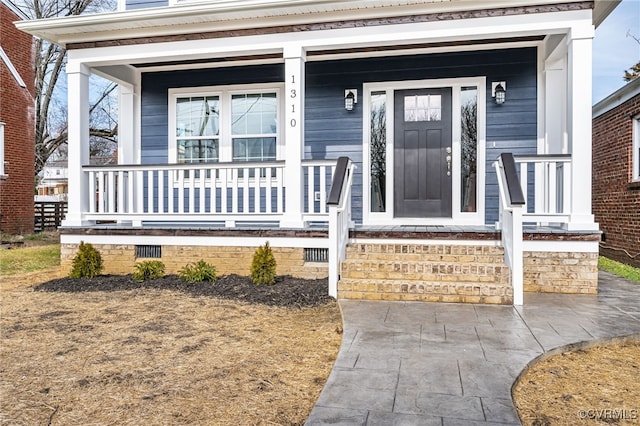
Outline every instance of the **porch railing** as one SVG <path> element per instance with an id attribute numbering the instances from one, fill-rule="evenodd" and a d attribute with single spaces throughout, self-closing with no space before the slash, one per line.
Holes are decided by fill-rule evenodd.
<path id="1" fill-rule="evenodd" d="M 337 286 L 340 276 L 339 268 L 341 263 L 345 258 L 346 250 L 346 246 L 348 242 L 349 229 L 352 225 L 351 216 L 351 189 L 354 171 L 355 167 L 352 161 L 347 157 L 340 157 L 338 160 L 332 182 L 331 190 L 327 203 L 329 207 L 329 275 L 328 280 L 330 296 L 337 298 Z"/>
<path id="2" fill-rule="evenodd" d="M 523 305 L 523 244 L 522 221 L 523 210 L 526 205 L 526 199 L 521 187 L 517 172 L 515 159 L 511 153 L 502 153 L 494 164 L 498 178 L 500 204 L 499 208 L 500 212 L 501 241 L 505 254 L 505 262 L 510 269 L 513 289 L 513 305 Z"/>
<path id="3" fill-rule="evenodd" d="M 329 214 L 326 202 L 326 195 L 335 165 L 335 160 L 303 160 L 301 175 L 286 172 L 284 161 L 244 163 L 212 163 L 144 165 L 86 166 L 82 170 L 88 174 L 88 211 L 82 213 L 85 220 L 175 221 L 186 222 L 209 221 L 223 221 L 230 227 L 237 221 L 278 221 L 285 213 L 285 197 L 295 195 L 286 193 L 287 179 L 304 178 L 301 212 L 305 220 L 328 221 Z"/>
<path id="4" fill-rule="evenodd" d="M 571 171 L 572 163 L 570 154 L 552 154 L 545 155 L 514 156 L 515 162 L 520 168 L 519 178 L 525 201 L 523 216 L 524 222 L 545 223 L 568 223 L 570 216 L 571 184 Z M 535 189 L 535 202 L 531 204 L 527 202 L 529 185 L 530 181 Z"/>

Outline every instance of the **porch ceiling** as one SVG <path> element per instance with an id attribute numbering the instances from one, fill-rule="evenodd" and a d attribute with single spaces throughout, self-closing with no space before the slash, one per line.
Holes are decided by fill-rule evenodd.
<path id="1" fill-rule="evenodd" d="M 450 14 L 449 20 L 482 16 L 503 16 L 511 14 L 538 13 L 546 11 L 588 9 L 595 7 L 594 21 L 597 25 L 620 1 L 595 0 L 595 6 L 592 1 L 572 0 L 545 0 L 546 6 L 540 6 L 539 0 L 479 0 L 472 2 L 461 0 L 359 0 L 353 1 L 319 0 L 228 0 L 205 3 L 87 15 L 17 22 L 16 27 L 36 36 L 67 47 L 98 47 L 87 45 L 74 45 L 78 43 L 99 42 L 118 40 L 148 38 L 152 38 L 192 34 L 199 35 L 209 32 L 214 28 L 218 32 L 277 27 L 368 20 L 379 20 L 377 25 L 384 25 L 384 18 L 405 17 L 410 20 L 421 15 Z"/>

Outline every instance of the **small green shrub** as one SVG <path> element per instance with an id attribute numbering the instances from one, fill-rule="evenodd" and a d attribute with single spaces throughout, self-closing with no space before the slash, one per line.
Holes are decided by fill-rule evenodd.
<path id="1" fill-rule="evenodd" d="M 209 264 L 203 260 L 199 260 L 198 262 L 188 264 L 180 270 L 178 274 L 181 279 L 188 282 L 198 282 L 209 281 L 213 282 L 217 281 L 217 272 L 215 266 Z"/>
<path id="2" fill-rule="evenodd" d="M 77 253 L 73 259 L 72 264 L 72 268 L 69 276 L 74 279 L 85 278 L 92 278 L 100 275 L 103 268 L 103 264 L 101 256 L 98 250 L 93 247 L 90 243 L 85 244 L 82 240 Z"/>
<path id="3" fill-rule="evenodd" d="M 255 285 L 271 285 L 275 284 L 276 270 L 276 261 L 268 242 L 264 245 L 257 248 L 254 254 L 251 267 L 251 279 Z"/>
<path id="4" fill-rule="evenodd" d="M 146 261 L 135 264 L 136 270 L 132 275 L 132 277 L 136 282 L 141 282 L 145 281 L 149 279 L 153 279 L 162 278 L 165 274 L 165 266 L 163 262 L 156 260 L 151 261 Z"/>

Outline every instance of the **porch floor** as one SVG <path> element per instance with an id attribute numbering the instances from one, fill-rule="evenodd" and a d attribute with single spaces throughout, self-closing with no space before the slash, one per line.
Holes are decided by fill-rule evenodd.
<path id="1" fill-rule="evenodd" d="M 311 425 L 341 424 L 358 425 L 396 424 L 457 425 L 520 424 L 511 396 L 511 386 L 525 367 L 538 356 L 557 352 L 557 348 L 573 344 L 623 336 L 640 336 L 640 295 L 633 283 L 606 273 L 600 272 L 599 295 L 573 295 L 526 293 L 524 307 L 509 306 L 405 302 L 340 300 L 344 324 L 342 345 L 332 372 L 306 424 Z"/>
<path id="2" fill-rule="evenodd" d="M 303 236 L 328 237 L 328 225 L 323 223 L 315 223 L 302 228 L 289 228 L 281 227 L 276 223 L 239 223 L 234 227 L 225 227 L 223 223 L 211 222 L 151 222 L 136 226 L 126 223 L 106 222 L 77 227 L 64 227 L 59 228 L 61 234 L 124 235 L 171 235 L 194 236 L 209 235 L 230 236 L 267 235 L 287 237 Z M 350 238 L 398 238 L 446 240 L 500 240 L 501 234 L 494 225 L 440 226 L 400 226 L 396 225 L 380 226 L 368 226 L 357 224 L 350 229 Z M 600 231 L 569 231 L 558 226 L 543 226 L 523 225 L 524 239 L 600 240 Z"/>

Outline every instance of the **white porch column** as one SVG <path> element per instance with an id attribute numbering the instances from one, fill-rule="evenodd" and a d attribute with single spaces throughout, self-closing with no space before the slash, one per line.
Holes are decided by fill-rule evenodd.
<path id="1" fill-rule="evenodd" d="M 125 84 L 119 84 L 119 106 L 118 129 L 118 164 L 139 164 L 140 156 L 139 136 L 137 130 L 137 117 L 139 117 L 138 108 L 138 95 L 134 86 Z"/>
<path id="2" fill-rule="evenodd" d="M 66 66 L 68 86 L 68 212 L 62 226 L 80 226 L 84 224 L 83 213 L 89 210 L 88 178 L 81 167 L 89 164 L 89 81 L 90 71 L 88 67 L 82 63 L 69 61 Z"/>
<path id="3" fill-rule="evenodd" d="M 304 139 L 304 105 L 305 52 L 301 46 L 286 46 L 284 50 L 285 70 L 285 91 L 284 95 L 285 109 L 285 175 L 286 197 L 286 211 L 281 221 L 281 227 L 302 228 L 304 224 L 302 218 L 303 188 L 302 162 Z"/>
<path id="4" fill-rule="evenodd" d="M 545 97 L 546 101 L 545 110 L 545 150 L 544 154 L 566 154 L 568 150 L 566 136 L 566 101 L 567 97 L 566 92 L 567 79 L 566 72 L 566 60 L 561 59 L 551 63 L 547 62 L 545 66 Z"/>
<path id="5" fill-rule="evenodd" d="M 568 102 L 567 125 L 569 150 L 572 156 L 571 179 L 571 213 L 570 222 L 566 227 L 571 230 L 598 230 L 598 225 L 594 221 L 591 208 L 592 202 L 591 198 L 592 190 L 591 186 L 592 178 L 592 128 L 591 121 L 592 107 L 592 39 L 594 34 L 593 25 L 572 29 L 568 46 L 568 79 L 567 96 Z"/>

